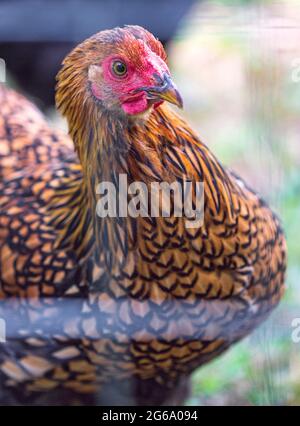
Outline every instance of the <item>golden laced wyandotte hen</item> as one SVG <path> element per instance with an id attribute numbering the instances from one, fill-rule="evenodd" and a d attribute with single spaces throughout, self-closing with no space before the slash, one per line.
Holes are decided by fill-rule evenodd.
<path id="1" fill-rule="evenodd" d="M 239 178 L 220 163 L 184 120 L 171 109 L 169 102 L 182 107 L 182 100 L 170 76 L 163 47 L 157 39 L 141 27 L 128 26 L 101 32 L 84 41 L 67 56 L 58 75 L 56 98 L 57 108 L 68 120 L 69 136 L 51 129 L 39 111 L 26 99 L 2 85 L 0 92 L 0 316 L 6 322 L 6 343 L 0 343 L 0 400 L 2 404 L 162 404 L 179 403 L 185 397 L 186 383 L 191 372 L 220 354 L 255 328 L 278 303 L 283 294 L 286 259 L 286 244 L 279 220 L 262 199 Z M 101 197 L 98 183 L 109 182 L 118 189 L 120 174 L 128 178 L 128 184 L 141 181 L 148 188 L 152 182 L 203 182 L 203 220 L 199 226 L 186 226 L 191 216 L 175 214 L 175 194 L 171 195 L 172 215 L 101 215 L 98 208 Z M 191 193 L 195 205 L 196 188 Z M 134 197 L 128 193 L 128 203 Z"/>

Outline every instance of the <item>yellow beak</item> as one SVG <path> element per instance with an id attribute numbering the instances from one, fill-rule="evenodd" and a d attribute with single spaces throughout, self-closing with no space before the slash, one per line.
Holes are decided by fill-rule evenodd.
<path id="1" fill-rule="evenodd" d="M 167 89 L 164 92 L 160 93 L 159 98 L 168 102 L 175 105 L 180 108 L 183 108 L 183 101 L 181 96 L 177 89 L 173 86 L 172 86 Z"/>
<path id="2" fill-rule="evenodd" d="M 154 86 L 150 88 L 148 88 L 147 93 L 153 98 L 160 100 L 166 101 L 177 106 L 177 107 L 182 108 L 183 106 L 183 101 L 181 96 L 176 86 L 173 82 L 169 76 L 165 76 L 164 80 L 164 84 L 161 86 Z"/>

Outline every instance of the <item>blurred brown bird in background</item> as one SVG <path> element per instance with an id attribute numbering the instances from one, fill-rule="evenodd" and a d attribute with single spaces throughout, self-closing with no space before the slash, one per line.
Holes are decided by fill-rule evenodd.
<path id="1" fill-rule="evenodd" d="M 67 56 L 58 75 L 56 105 L 68 121 L 70 137 L 50 128 L 44 118 L 30 102 L 4 86 L 0 87 L 0 300 L 0 315 L 7 323 L 7 342 L 0 346 L 1 403 L 54 404 L 94 403 L 99 404 L 158 404 L 183 402 L 189 374 L 196 368 L 214 358 L 257 326 L 278 303 L 283 293 L 286 262 L 286 246 L 279 220 L 262 199 L 231 171 L 224 168 L 183 119 L 166 104 L 182 105 L 181 97 L 170 76 L 163 47 L 157 39 L 141 27 L 129 26 L 98 33 L 82 43 Z M 175 216 L 176 201 L 174 195 L 171 200 L 172 215 L 168 217 L 99 217 L 96 212 L 100 196 L 98 189 L 99 182 L 111 182 L 119 190 L 119 174 L 127 175 L 128 183 L 143 182 L 150 188 L 151 182 L 204 182 L 203 225 L 194 227 L 186 226 L 188 218 Z M 197 193 L 193 189 L 192 196 L 195 205 Z"/>

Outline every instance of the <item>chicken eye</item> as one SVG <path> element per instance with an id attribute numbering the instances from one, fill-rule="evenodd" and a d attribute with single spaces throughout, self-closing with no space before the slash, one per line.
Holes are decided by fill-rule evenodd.
<path id="1" fill-rule="evenodd" d="M 119 61 L 114 61 L 112 65 L 112 69 L 115 75 L 120 77 L 125 75 L 127 71 L 127 67 L 125 63 L 121 61 L 117 60 Z"/>

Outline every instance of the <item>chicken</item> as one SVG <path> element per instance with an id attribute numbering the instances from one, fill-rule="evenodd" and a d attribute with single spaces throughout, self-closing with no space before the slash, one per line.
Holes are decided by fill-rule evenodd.
<path id="1" fill-rule="evenodd" d="M 141 27 L 127 26 L 98 33 L 77 46 L 65 59 L 57 78 L 56 104 L 59 110 L 67 119 L 70 137 L 50 128 L 36 108 L 21 96 L 2 86 L 0 90 L 0 317 L 6 320 L 7 342 L 0 346 L 1 401 L 17 403 L 111 403 L 158 404 L 177 402 L 184 397 L 188 377 L 193 370 L 221 354 L 232 344 L 245 336 L 267 317 L 283 296 L 286 261 L 286 244 L 280 222 L 264 201 L 237 176 L 221 164 L 185 121 L 168 104 L 182 105 L 182 99 L 170 75 L 163 47 L 153 35 Z M 128 203 L 133 195 L 123 194 L 118 178 L 121 174 L 128 179 L 128 183 L 141 182 L 151 189 L 152 182 L 203 182 L 203 221 L 196 226 L 187 226 L 188 216 L 175 214 L 176 196 L 171 194 L 171 216 L 101 215 L 99 183 L 110 182 Z M 191 193 L 193 206 L 199 195 L 193 186 Z"/>

